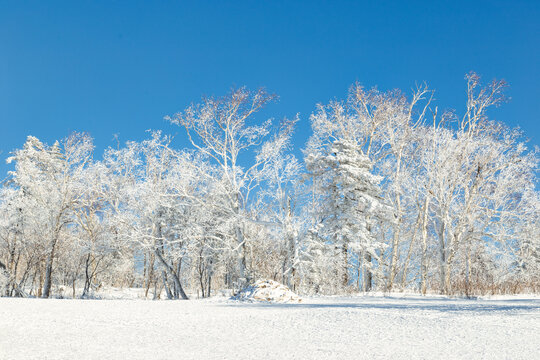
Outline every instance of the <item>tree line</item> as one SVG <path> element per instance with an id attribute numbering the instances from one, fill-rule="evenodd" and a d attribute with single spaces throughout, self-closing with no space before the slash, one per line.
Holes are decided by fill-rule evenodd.
<path id="1" fill-rule="evenodd" d="M 2 295 L 49 297 L 56 294 L 87 297 L 106 286 L 142 288 L 148 298 L 187 299 L 191 294 L 206 297 L 221 291 L 236 291 L 257 278 L 275 279 L 304 294 L 339 294 L 357 291 L 411 291 L 463 295 L 526 292 L 540 290 L 540 198 L 537 189 L 538 149 L 528 148 L 521 132 L 489 118 L 487 112 L 505 102 L 505 82 L 496 80 L 483 86 L 475 72 L 466 75 L 466 104 L 464 113 L 438 110 L 431 90 L 421 85 L 409 97 L 397 90 L 386 92 L 352 85 L 346 99 L 318 105 L 310 117 L 312 132 L 299 160 L 293 154 L 293 135 L 298 118 L 259 122 L 256 114 L 276 97 L 263 90 L 234 89 L 227 96 L 207 98 L 166 119 L 183 129 L 191 146 L 176 150 L 172 137 L 155 130 L 144 140 L 106 149 L 101 159 L 95 158 L 92 137 L 78 132 L 49 146 L 32 136 L 6 160 L 14 165 L 0 190 L 0 291 Z"/>

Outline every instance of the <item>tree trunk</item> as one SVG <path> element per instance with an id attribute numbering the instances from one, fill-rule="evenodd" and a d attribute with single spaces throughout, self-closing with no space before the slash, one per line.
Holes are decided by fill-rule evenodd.
<path id="1" fill-rule="evenodd" d="M 444 216 L 441 220 L 441 224 L 440 226 L 438 235 L 439 239 L 439 252 L 440 258 L 439 256 L 440 264 L 440 284 L 441 288 L 440 290 L 442 294 L 448 294 L 447 281 L 447 275 L 448 269 L 447 262 L 445 236 L 445 229 Z"/>
<path id="2" fill-rule="evenodd" d="M 241 288 L 248 283 L 250 280 L 247 275 L 246 266 L 246 261 L 245 240 L 244 236 L 243 229 L 240 224 L 237 224 L 235 228 L 236 233 L 237 237 L 237 247 L 238 245 L 237 260 L 238 282 L 239 288 Z M 240 209 L 241 197 L 239 191 L 236 195 L 235 203 L 233 205 L 233 209 L 235 214 L 240 214 Z"/>
<path id="3" fill-rule="evenodd" d="M 419 214 L 415 223 L 414 228 L 412 239 L 411 239 L 405 260 L 403 266 L 401 285 L 403 290 L 407 285 L 407 278 L 408 266 L 411 258 L 412 252 L 412 250 L 416 242 L 420 219 L 420 214 Z"/>
<path id="4" fill-rule="evenodd" d="M 39 268 L 39 284 L 38 293 L 38 297 L 42 297 L 43 291 L 43 282 L 44 278 L 42 265 L 40 261 Z"/>
<path id="5" fill-rule="evenodd" d="M 466 270 L 465 289 L 465 293 L 468 298 L 470 297 L 470 274 L 471 268 L 470 270 L 471 264 L 470 247 L 471 246 L 467 245 L 466 254 Z"/>
<path id="6" fill-rule="evenodd" d="M 148 295 L 149 289 L 152 283 L 154 276 L 154 265 L 155 259 L 154 255 L 150 254 L 149 254 L 148 258 L 147 273 L 146 282 L 145 295 L 145 299 Z"/>
<path id="7" fill-rule="evenodd" d="M 426 197 L 423 210 L 422 227 L 422 244 L 421 267 L 421 291 L 424 296 L 426 294 L 427 286 L 427 238 L 428 212 L 430 201 L 430 199 Z"/>
<path id="8" fill-rule="evenodd" d="M 348 267 L 348 245 L 346 241 L 342 246 L 343 267 L 342 282 L 343 289 L 347 287 L 349 282 Z"/>
<path id="9" fill-rule="evenodd" d="M 368 292 L 372 290 L 372 272 L 371 267 L 372 257 L 371 255 L 366 253 L 365 256 L 365 260 L 367 265 L 364 269 L 364 292 Z"/>
<path id="10" fill-rule="evenodd" d="M 89 253 L 88 255 L 85 262 L 85 281 L 82 297 L 86 297 L 88 294 L 90 289 L 91 283 L 90 272 L 89 270 L 90 266 L 90 262 L 91 256 Z"/>
<path id="11" fill-rule="evenodd" d="M 189 299 L 187 295 L 185 293 L 178 277 L 174 270 L 164 259 L 157 248 L 156 248 L 154 252 L 159 262 L 163 265 L 169 277 L 170 275 L 179 291 L 180 295 L 182 299 L 187 300 Z"/>
<path id="12" fill-rule="evenodd" d="M 211 295 L 211 286 L 212 274 L 212 270 L 211 267 L 208 271 L 207 284 L 207 292 L 206 292 L 208 297 L 212 296 Z M 211 266 L 211 263 L 210 264 Z"/>
<path id="13" fill-rule="evenodd" d="M 401 232 L 401 221 L 402 223 L 401 215 L 399 215 L 399 219 L 395 227 L 392 243 L 392 253 L 391 260 L 387 290 L 391 291 L 393 287 L 396 274 L 397 270 L 398 254 L 398 249 Z M 398 212 L 401 212 L 400 200 L 398 196 L 397 202 Z"/>
<path id="14" fill-rule="evenodd" d="M 163 270 L 162 273 L 163 286 L 164 286 L 167 296 L 167 297 L 169 300 L 176 299 L 179 297 L 174 297 L 168 285 L 167 276 L 165 270 Z"/>
<path id="15" fill-rule="evenodd" d="M 49 298 L 52 284 L 52 276 L 53 264 L 55 253 L 56 239 L 52 242 L 51 246 L 51 250 L 47 259 L 46 263 L 45 274 L 45 278 L 42 296 L 44 298 Z"/>
<path id="16" fill-rule="evenodd" d="M 402 214 L 401 205 L 401 197 L 397 189 L 395 198 L 396 202 L 396 211 L 398 219 L 397 220 L 394 227 L 394 231 L 392 243 L 392 251 L 391 260 L 387 290 L 391 291 L 393 287 L 396 274 L 397 270 L 398 254 L 400 238 L 401 234 Z M 400 177 L 401 163 L 403 151 L 401 146 L 397 155 L 397 160 L 395 178 L 395 186 L 398 186 Z"/>
<path id="17" fill-rule="evenodd" d="M 249 281 L 246 276 L 246 268 L 245 245 L 245 241 L 243 233 L 241 228 L 237 225 L 236 229 L 238 246 L 237 261 L 238 280 L 240 289 L 244 285 L 248 283 Z"/>

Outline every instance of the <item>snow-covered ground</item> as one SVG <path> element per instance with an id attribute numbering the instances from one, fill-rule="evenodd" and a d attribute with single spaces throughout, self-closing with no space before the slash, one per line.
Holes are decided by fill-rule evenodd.
<path id="1" fill-rule="evenodd" d="M 32 299 L 0 298 L 0 359 L 258 359 L 540 359 L 540 298 L 527 296 L 476 300 L 447 299 L 439 297 L 399 296 L 343 297 L 304 298 L 300 304 L 267 304 L 234 302 L 222 298 L 206 300 L 177 301 Z"/>

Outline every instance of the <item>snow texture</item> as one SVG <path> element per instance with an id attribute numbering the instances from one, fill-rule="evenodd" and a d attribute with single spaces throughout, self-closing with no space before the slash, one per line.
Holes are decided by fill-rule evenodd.
<path id="1" fill-rule="evenodd" d="M 258 280 L 253 284 L 240 291 L 237 295 L 232 298 L 232 300 L 251 302 L 257 301 L 260 302 L 283 303 L 298 303 L 302 301 L 300 297 L 283 284 L 272 280 Z"/>
<path id="2" fill-rule="evenodd" d="M 537 359 L 540 352 L 540 298 L 514 297 L 472 300 L 411 296 L 400 296 L 347 297 L 305 298 L 300 304 L 241 303 L 224 298 L 186 301 L 90 300 L 0 298 L 0 360 L 31 359 L 284 359 Z"/>

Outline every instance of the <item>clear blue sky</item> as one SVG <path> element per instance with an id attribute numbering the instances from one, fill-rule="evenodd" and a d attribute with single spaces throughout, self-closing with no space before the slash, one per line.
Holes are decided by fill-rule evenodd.
<path id="1" fill-rule="evenodd" d="M 121 141 L 144 138 L 146 129 L 162 129 L 170 133 L 181 133 L 162 118 L 181 110 L 204 95 L 223 95 L 233 86 L 264 87 L 280 96 L 280 100 L 267 109 L 276 119 L 300 113 L 301 119 L 294 141 L 300 149 L 309 135 L 309 116 L 317 103 L 345 97 L 349 85 L 358 80 L 367 87 L 376 86 L 384 90 L 398 88 L 409 90 L 417 82 L 427 81 L 437 92 L 438 106 L 462 110 L 465 97 L 464 74 L 473 69 L 487 81 L 497 77 L 509 81 L 511 101 L 493 113 L 494 118 L 522 128 L 533 144 L 540 145 L 540 1 L 254 1 L 37 1 L 0 1 L 0 158 L 5 158 L 10 151 L 21 146 L 29 133 L 49 143 L 76 130 L 89 132 L 95 139 L 99 156 L 105 147 L 113 144 L 113 134 L 119 134 Z M 1 161 L 0 179 L 7 168 Z"/>

